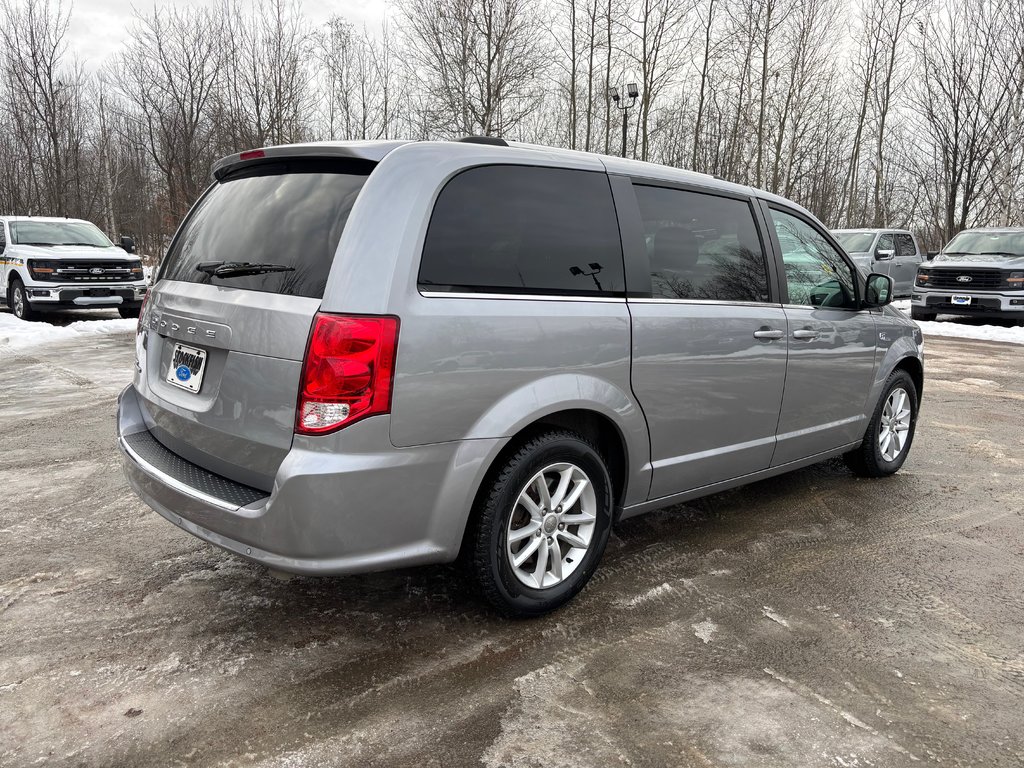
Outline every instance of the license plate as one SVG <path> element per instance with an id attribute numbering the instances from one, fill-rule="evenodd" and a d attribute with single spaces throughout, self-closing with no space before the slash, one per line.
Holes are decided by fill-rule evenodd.
<path id="1" fill-rule="evenodd" d="M 951 303 L 955 305 L 970 305 L 972 302 L 972 297 L 965 295 L 953 295 L 951 298 Z"/>
<path id="2" fill-rule="evenodd" d="M 175 344 L 172 352 L 171 361 L 166 381 L 171 384 L 193 392 L 198 392 L 201 386 L 207 357 L 207 351 L 182 344 Z"/>

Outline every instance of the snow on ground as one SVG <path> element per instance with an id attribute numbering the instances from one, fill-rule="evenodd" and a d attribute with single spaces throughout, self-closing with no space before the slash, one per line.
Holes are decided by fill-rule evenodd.
<path id="1" fill-rule="evenodd" d="M 974 324 L 969 320 L 959 319 L 945 322 L 933 321 L 917 321 L 925 335 L 1024 344 L 1024 327 L 1012 327 Z M 892 302 L 893 306 L 909 316 L 911 305 L 909 298 Z"/>
<path id="2" fill-rule="evenodd" d="M 0 352 L 30 348 L 47 343 L 74 340 L 90 336 L 129 333 L 135 330 L 137 323 L 136 319 L 106 319 L 78 320 L 65 325 L 54 325 L 44 320 L 30 322 L 17 319 L 10 313 L 0 312 Z"/>

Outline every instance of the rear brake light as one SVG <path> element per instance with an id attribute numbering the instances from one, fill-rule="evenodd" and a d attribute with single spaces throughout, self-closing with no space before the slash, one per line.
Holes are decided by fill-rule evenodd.
<path id="1" fill-rule="evenodd" d="M 303 434 L 321 434 L 333 431 L 372 415 L 390 412 L 392 388 L 399 324 L 398 318 L 387 316 L 344 316 L 317 313 L 304 360 L 299 396 L 296 432 Z"/>
<path id="2" fill-rule="evenodd" d="M 238 158 L 243 161 L 255 159 L 260 159 L 265 157 L 265 152 L 262 150 L 256 149 L 258 150 L 253 150 L 241 152 Z"/>

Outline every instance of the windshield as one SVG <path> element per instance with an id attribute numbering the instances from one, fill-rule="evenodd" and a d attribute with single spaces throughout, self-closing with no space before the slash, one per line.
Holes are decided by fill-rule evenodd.
<path id="1" fill-rule="evenodd" d="M 100 248 L 114 247 L 107 237 L 93 224 L 85 222 L 59 221 L 11 221 L 10 225 L 12 242 L 18 244 L 47 246 L 68 245 L 88 246 Z"/>
<path id="2" fill-rule="evenodd" d="M 935 259 L 935 261 L 996 261 L 1024 257 L 1024 230 L 1003 232 L 963 232 L 955 236 Z"/>
<path id="3" fill-rule="evenodd" d="M 849 253 L 859 253 L 868 252 L 876 234 L 869 232 L 834 232 L 833 234 L 845 250 Z"/>

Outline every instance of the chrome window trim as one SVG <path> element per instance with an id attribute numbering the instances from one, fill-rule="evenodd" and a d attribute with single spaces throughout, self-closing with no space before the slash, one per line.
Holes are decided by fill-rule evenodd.
<path id="1" fill-rule="evenodd" d="M 862 307 L 858 308 L 846 307 L 824 307 L 817 305 L 793 304 L 785 304 L 781 305 L 783 309 L 805 310 L 814 311 L 822 310 L 833 311 L 843 311 L 853 313 L 868 311 L 872 309 L 879 309 L 882 307 Z"/>
<path id="2" fill-rule="evenodd" d="M 781 308 L 783 305 L 777 302 L 756 302 L 721 300 L 711 300 L 683 299 L 663 297 L 643 297 L 641 298 L 627 298 L 628 303 L 659 304 L 680 304 L 734 306 L 767 307 Z"/>
<path id="3" fill-rule="evenodd" d="M 604 303 L 625 303 L 626 299 L 622 297 L 602 297 L 578 296 L 519 294 L 481 292 L 462 292 L 422 291 L 418 293 L 425 298 L 485 299 L 509 300 L 571 302 Z"/>

